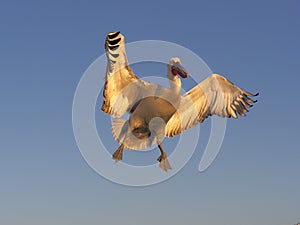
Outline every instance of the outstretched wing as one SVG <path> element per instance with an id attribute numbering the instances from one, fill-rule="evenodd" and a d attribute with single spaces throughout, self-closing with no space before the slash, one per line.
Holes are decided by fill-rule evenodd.
<path id="1" fill-rule="evenodd" d="M 109 32 L 106 38 L 105 46 L 107 58 L 106 81 L 104 87 L 103 94 L 103 98 L 102 111 L 109 114 L 113 116 L 121 116 L 125 113 L 131 110 L 135 103 L 145 95 L 149 95 L 152 94 L 148 92 L 155 91 L 157 85 L 140 80 L 133 72 L 128 64 L 125 48 L 124 40 L 124 36 L 118 32 Z"/>
<path id="2" fill-rule="evenodd" d="M 237 118 L 237 114 L 245 116 L 248 111 L 248 108 L 252 107 L 251 103 L 257 102 L 248 97 L 252 96 L 256 96 L 259 94 L 252 94 L 243 90 L 235 85 L 223 76 L 216 74 L 211 75 L 188 92 L 182 96 L 179 108 L 167 123 L 166 127 L 165 136 L 171 137 L 179 134 L 183 131 L 195 126 L 199 123 L 202 123 L 208 116 L 217 115 L 221 117 L 225 117 L 230 118 L 230 117 Z"/>

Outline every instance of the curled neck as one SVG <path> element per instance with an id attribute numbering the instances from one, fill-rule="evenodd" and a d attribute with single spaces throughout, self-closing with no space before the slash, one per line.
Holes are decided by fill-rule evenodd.
<path id="1" fill-rule="evenodd" d="M 178 76 L 174 76 L 171 71 L 171 67 L 170 69 L 169 67 L 167 76 L 169 80 L 170 88 L 175 97 L 180 96 L 181 86 L 181 81 L 179 77 Z"/>

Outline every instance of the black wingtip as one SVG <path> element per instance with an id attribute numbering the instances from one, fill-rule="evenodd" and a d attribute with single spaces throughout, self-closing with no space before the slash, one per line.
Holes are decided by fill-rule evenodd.
<path id="1" fill-rule="evenodd" d="M 115 53 L 117 54 L 114 54 L 109 52 L 110 55 L 115 58 L 119 57 L 119 54 Z"/>
<path id="2" fill-rule="evenodd" d="M 113 46 L 107 45 L 109 49 L 109 50 L 113 51 L 118 49 L 119 47 L 119 45 L 117 45 Z"/>
<path id="3" fill-rule="evenodd" d="M 112 34 L 108 34 L 107 36 L 111 39 L 113 39 L 116 38 L 120 33 L 120 31 L 116 32 Z"/>
<path id="4" fill-rule="evenodd" d="M 257 93 L 252 96 L 258 96 L 259 95 L 258 91 Z"/>
<path id="5" fill-rule="evenodd" d="M 121 39 L 122 38 L 117 38 L 119 39 L 112 40 L 108 40 L 109 45 L 115 45 L 119 43 Z"/>

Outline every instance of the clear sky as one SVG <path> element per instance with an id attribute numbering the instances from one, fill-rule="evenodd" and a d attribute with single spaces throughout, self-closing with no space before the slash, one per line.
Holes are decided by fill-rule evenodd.
<path id="1" fill-rule="evenodd" d="M 81 225 L 112 224 L 133 225 L 171 224 L 176 225 L 188 224 L 273 225 L 289 225 L 300 221 L 300 164 L 299 131 L 300 121 L 297 113 L 300 109 L 299 98 L 300 19 L 299 12 L 300 2 L 296 0 L 280 1 L 170 1 L 131 1 L 127 3 L 123 1 L 11 1 L 0 2 L 0 57 L 1 126 L 0 157 L 0 225 Z M 155 39 L 175 42 L 192 50 L 206 61 L 213 72 L 222 74 L 246 90 L 260 92 L 259 101 L 247 116 L 238 120 L 228 120 L 226 133 L 220 154 L 209 169 L 202 173 L 198 173 L 198 164 L 207 140 L 207 132 L 203 132 L 198 148 L 190 162 L 175 176 L 165 182 L 151 186 L 135 188 L 118 185 L 103 178 L 93 171 L 83 159 L 76 145 L 72 129 L 72 102 L 76 87 L 85 69 L 105 51 L 103 47 L 106 32 L 119 30 L 126 35 L 127 42 L 149 39 Z M 209 131 L 209 122 L 202 124 L 203 131 Z M 129 159 L 136 156 L 132 152 L 124 155 Z"/>

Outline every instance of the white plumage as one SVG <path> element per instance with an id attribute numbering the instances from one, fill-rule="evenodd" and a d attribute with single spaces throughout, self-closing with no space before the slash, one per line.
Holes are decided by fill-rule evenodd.
<path id="1" fill-rule="evenodd" d="M 112 32 L 107 35 L 105 47 L 108 61 L 107 65 L 106 78 L 103 94 L 103 101 L 102 110 L 114 117 L 121 117 L 128 111 L 131 115 L 129 120 L 119 119 L 114 120 L 112 129 L 114 137 L 119 143 L 121 147 L 113 154 L 113 158 L 117 161 L 122 159 L 123 148 L 136 149 L 134 150 L 146 148 L 157 143 L 162 155 L 158 158 L 161 168 L 166 171 L 171 168 L 161 144 L 161 140 L 163 136 L 171 137 L 179 134 L 184 131 L 201 123 L 209 116 L 214 115 L 230 118 L 230 117 L 237 118 L 237 115 L 245 116 L 245 114 L 255 101 L 249 97 L 259 95 L 249 93 L 238 87 L 221 75 L 213 74 L 204 80 L 182 96 L 180 96 L 181 84 L 180 78 L 176 75 L 186 78 L 188 74 L 182 66 L 179 58 L 171 58 L 168 67 L 167 76 L 170 82 L 170 88 L 166 88 L 154 83 L 146 82 L 138 78 L 133 72 L 129 66 L 126 54 L 124 42 L 124 36 L 118 32 L 116 33 Z"/>

